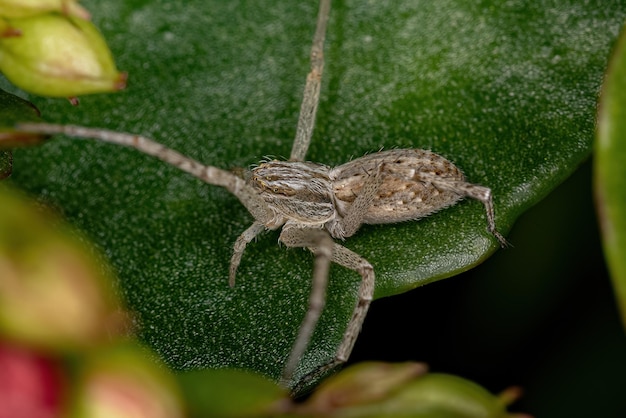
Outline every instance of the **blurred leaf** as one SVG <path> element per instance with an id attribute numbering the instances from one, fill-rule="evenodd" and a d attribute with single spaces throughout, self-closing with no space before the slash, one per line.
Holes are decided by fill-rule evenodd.
<path id="1" fill-rule="evenodd" d="M 626 15 L 626 2 L 620 1 L 609 7 L 599 2 L 470 2 L 451 0 L 436 2 L 367 2 L 348 0 L 334 2 L 329 29 L 322 99 L 309 159 L 334 166 L 381 148 L 413 147 L 430 149 L 454 161 L 471 181 L 493 188 L 498 228 L 506 233 L 518 216 L 571 174 L 590 152 L 594 129 L 595 102 L 610 47 Z M 276 231 L 260 237 L 245 253 L 234 290 L 227 285 L 228 265 L 234 240 L 253 221 L 234 197 L 131 150 L 101 144 L 62 140 L 40 148 L 15 151 L 14 183 L 63 211 L 64 215 L 88 233 L 116 266 L 129 302 L 141 317 L 143 338 L 176 369 L 231 367 L 248 368 L 276 378 L 289 352 L 307 305 L 313 257 L 306 251 L 278 248 Z M 315 2 L 223 1 L 172 3 L 142 0 L 85 2 L 112 49 L 119 66 L 128 70 L 132 81 L 129 89 L 116 95 L 84 97 L 79 108 L 69 108 L 65 102 L 35 99 L 48 121 L 86 125 L 144 134 L 203 162 L 223 168 L 246 167 L 266 156 L 288 157 L 297 119 L 316 12 Z M 486 230 L 485 212 L 478 202 L 468 201 L 419 222 L 364 227 L 345 244 L 372 262 L 377 274 L 376 297 L 390 296 L 464 271 L 484 260 L 498 246 Z M 299 372 L 306 373 L 333 356 L 352 311 L 359 280 L 358 274 L 333 266 L 327 306 Z M 419 328 L 419 318 L 406 327 Z"/>
<path id="2" fill-rule="evenodd" d="M 40 142 L 47 136 L 38 134 L 32 134 L 20 132 L 16 132 L 12 129 L 17 121 L 41 121 L 40 111 L 31 103 L 21 98 L 0 89 L 0 172 L 10 174 L 11 164 L 11 154 L 7 151 L 1 151 L 3 149 L 28 145 L 32 145 Z M 0 180 L 4 177 L 0 173 Z"/>
<path id="3" fill-rule="evenodd" d="M 248 372 L 231 369 L 219 369 L 188 372 L 179 374 L 178 379 L 191 417 L 243 417 L 268 416 L 277 414 L 291 403 L 285 390 L 281 388 L 275 383 L 261 376 Z"/>
<path id="4" fill-rule="evenodd" d="M 439 374 L 427 374 L 424 364 L 414 363 L 393 364 L 376 362 L 368 362 L 349 367 L 323 382 L 307 400 L 295 402 L 288 398 L 285 391 L 269 380 L 251 373 L 229 369 L 199 371 L 183 373 L 178 376 L 190 415 L 194 417 L 329 417 L 339 418 L 343 417 L 362 418 L 368 417 L 447 418 L 505 418 L 514 416 L 507 413 L 506 406 L 520 395 L 518 391 L 510 391 L 501 396 L 494 396 L 478 385 L 455 376 Z"/>
<path id="5" fill-rule="evenodd" d="M 623 29 L 610 61 L 608 73 L 603 87 L 598 118 L 597 144 L 594 163 L 596 196 L 605 254 L 622 314 L 622 321 L 626 327 L 626 30 Z"/>
<path id="6" fill-rule="evenodd" d="M 10 175 L 12 171 L 12 161 L 13 159 L 11 151 L 0 151 L 0 180 L 4 179 Z"/>

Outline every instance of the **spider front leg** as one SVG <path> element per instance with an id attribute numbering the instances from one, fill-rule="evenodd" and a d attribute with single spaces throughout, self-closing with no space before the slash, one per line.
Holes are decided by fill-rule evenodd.
<path id="1" fill-rule="evenodd" d="M 342 266 L 359 273 L 362 279 L 358 294 L 358 300 L 341 342 L 333 359 L 326 364 L 308 374 L 302 381 L 301 385 L 347 361 L 361 328 L 370 304 L 373 298 L 375 278 L 372 265 L 366 260 L 348 249 L 334 242 L 327 232 L 321 229 L 291 227 L 287 226 L 283 231 L 279 239 L 289 247 L 307 247 L 316 255 L 312 286 L 307 313 L 302 323 L 296 340 L 284 369 L 281 382 L 285 387 L 289 384 L 299 361 L 307 347 L 316 324 L 320 316 L 326 300 L 326 291 L 330 262 L 334 262 Z"/>
<path id="2" fill-rule="evenodd" d="M 247 244 L 251 242 L 255 237 L 266 229 L 264 224 L 255 221 L 252 225 L 243 232 L 237 239 L 234 245 L 233 252 L 231 259 L 229 271 L 229 283 L 230 287 L 234 287 L 235 281 L 236 273 Z"/>
<path id="3" fill-rule="evenodd" d="M 289 247 L 308 247 L 315 255 L 312 285 L 307 312 L 301 324 L 297 337 L 283 371 L 280 383 L 287 387 L 299 361 L 307 347 L 311 337 L 325 304 L 326 292 L 330 263 L 333 256 L 333 250 L 334 242 L 328 233 L 324 229 L 301 228 L 286 224 L 282 231 L 279 240 Z"/>
<path id="4" fill-rule="evenodd" d="M 344 267 L 354 271 L 360 274 L 362 279 L 358 292 L 358 300 L 341 342 L 337 350 L 333 360 L 316 371 L 313 372 L 318 375 L 326 372 L 348 360 L 361 329 L 374 295 L 375 285 L 375 277 L 373 266 L 365 259 L 356 253 L 341 245 L 334 243 L 332 257 L 332 261 Z"/>
<path id="5" fill-rule="evenodd" d="M 321 377 L 338 366 L 346 362 L 351 353 L 364 321 L 371 303 L 374 297 L 375 280 L 374 269 L 367 260 L 343 246 L 333 242 L 331 260 L 335 263 L 361 274 L 361 284 L 358 291 L 358 299 L 348 325 L 334 357 L 326 363 L 302 377 L 296 386 L 292 387 L 292 392 L 297 393 L 315 379 Z M 300 358 L 304 352 L 326 301 L 326 288 L 328 280 L 328 263 L 326 263 L 327 250 L 320 251 L 320 247 L 308 248 L 316 254 L 316 267 L 313 273 L 313 282 L 307 315 L 302 323 L 297 339 L 284 370 L 281 384 L 287 388 Z M 292 234 L 294 238 L 298 235 L 309 236 L 312 231 L 308 229 L 301 229 Z M 325 232 L 321 230 L 314 230 L 320 233 Z"/>

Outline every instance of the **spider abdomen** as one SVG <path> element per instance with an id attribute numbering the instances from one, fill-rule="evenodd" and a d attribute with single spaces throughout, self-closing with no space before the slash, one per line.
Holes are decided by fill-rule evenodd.
<path id="1" fill-rule="evenodd" d="M 369 178 L 376 175 L 382 176 L 382 181 L 369 209 L 363 219 L 363 223 L 372 224 L 392 223 L 419 219 L 454 204 L 464 196 L 440 185 L 466 181 L 463 173 L 453 163 L 441 156 L 429 151 L 418 149 L 396 149 L 367 155 L 332 169 L 329 176 L 333 184 L 333 191 L 336 201 L 336 210 L 340 215 L 344 215 Z"/>

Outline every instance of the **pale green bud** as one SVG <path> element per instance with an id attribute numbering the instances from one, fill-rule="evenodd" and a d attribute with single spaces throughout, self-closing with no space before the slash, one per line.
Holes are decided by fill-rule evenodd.
<path id="1" fill-rule="evenodd" d="M 77 0 L 0 0 L 0 16 L 7 18 L 22 18 L 48 12 L 57 12 L 69 15 L 80 17 L 88 20 L 90 16 L 88 11 L 78 4 Z"/>
<path id="2" fill-rule="evenodd" d="M 38 95 L 57 97 L 71 97 L 86 94 L 117 91 L 125 87 L 126 76 L 116 69 L 111 53 L 101 35 L 92 23 L 84 19 L 53 13 L 49 13 L 26 18 L 6 19 L 0 22 L 0 69 L 10 81 L 24 90 Z"/>

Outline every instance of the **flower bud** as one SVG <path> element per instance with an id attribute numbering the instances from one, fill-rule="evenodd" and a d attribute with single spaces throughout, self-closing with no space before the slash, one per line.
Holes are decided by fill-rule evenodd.
<path id="1" fill-rule="evenodd" d="M 0 0 L 0 16 L 7 18 L 19 18 L 28 17 L 47 12 L 57 12 L 68 15 L 76 16 L 88 20 L 90 16 L 88 11 L 78 4 L 77 0 Z"/>
<path id="2" fill-rule="evenodd" d="M 0 389 L 0 404 L 2 408 L 0 415 L 4 417 L 57 417 L 61 416 L 66 386 L 61 363 L 59 359 L 31 348 L 12 343 L 4 340 L 0 337 Z"/>
<path id="3" fill-rule="evenodd" d="M 146 417 L 155 418 L 178 418 L 183 416 L 183 407 L 178 387 L 174 378 L 163 365 L 157 362 L 155 354 L 135 344 L 103 347 L 90 353 L 83 359 L 69 417 L 132 418 Z"/>
<path id="4" fill-rule="evenodd" d="M 396 364 L 379 362 L 364 362 L 350 367 L 323 382 L 307 402 L 306 408 L 315 411 L 331 411 L 338 408 L 344 408 L 374 402 L 379 402 L 385 399 L 412 380 L 427 372 L 427 366 L 422 363 L 409 362 Z"/>
<path id="5" fill-rule="evenodd" d="M 433 373 L 422 376 L 407 385 L 379 406 L 383 411 L 402 413 L 408 416 L 418 415 L 420 416 L 437 417 L 498 418 L 511 418 L 520 416 L 506 411 L 507 399 L 493 395 L 479 385 L 456 376 L 444 374 Z"/>
<path id="6" fill-rule="evenodd" d="M 513 389 L 498 397 L 472 382 L 452 375 L 426 373 L 426 365 L 418 363 L 389 364 L 373 362 L 354 365 L 323 382 L 313 395 L 303 403 L 294 404 L 293 409 L 299 416 L 314 417 L 322 416 L 353 417 L 425 417 L 434 418 L 443 417 L 488 418 L 526 418 L 526 415 L 508 413 L 506 407 L 519 396 L 519 390 Z"/>
<path id="7" fill-rule="evenodd" d="M 0 298 L 0 334 L 11 340 L 46 349 L 74 351 L 86 347 L 90 347 L 121 336 L 129 321 L 113 289 L 111 275 L 84 245 L 76 240 L 76 233 L 60 228 L 58 220 L 38 208 L 34 208 L 5 187 L 0 187 Z"/>
<path id="8" fill-rule="evenodd" d="M 57 97 L 68 97 L 86 94 L 117 91 L 125 87 L 126 75 L 117 71 L 110 52 L 103 38 L 91 22 L 79 18 L 52 13 L 23 18 L 5 19 L 0 22 L 0 69 L 10 81 L 24 90 L 38 95 Z"/>

